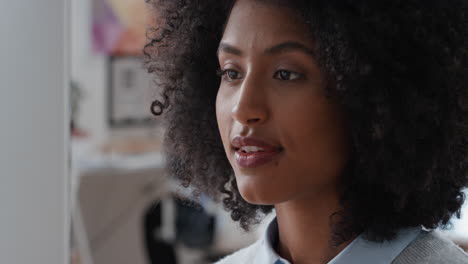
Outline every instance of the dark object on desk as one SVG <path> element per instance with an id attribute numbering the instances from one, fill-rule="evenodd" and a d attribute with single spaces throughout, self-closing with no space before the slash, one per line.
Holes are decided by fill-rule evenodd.
<path id="1" fill-rule="evenodd" d="M 144 230 L 148 256 L 151 264 L 176 264 L 177 262 L 174 246 L 162 240 L 155 235 L 157 230 L 161 228 L 162 224 L 161 217 L 161 205 L 158 200 L 155 204 L 151 205 L 149 209 L 146 212 L 144 219 Z"/>
<path id="2" fill-rule="evenodd" d="M 190 203 L 175 199 L 176 213 L 176 239 L 188 247 L 192 248 L 203 249 L 207 248 L 213 244 L 214 232 L 215 220 L 214 216 L 210 215 L 199 205 L 190 205 Z"/>

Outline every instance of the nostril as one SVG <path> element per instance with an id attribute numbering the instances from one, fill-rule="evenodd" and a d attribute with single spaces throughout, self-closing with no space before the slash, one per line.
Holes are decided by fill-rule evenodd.
<path id="1" fill-rule="evenodd" d="M 248 119 L 248 121 L 246 122 L 251 123 L 257 123 L 260 119 L 261 118 L 257 118 L 253 119 Z"/>

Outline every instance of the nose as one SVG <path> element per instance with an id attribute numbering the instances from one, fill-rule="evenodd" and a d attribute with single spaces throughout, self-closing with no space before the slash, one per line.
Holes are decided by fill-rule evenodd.
<path id="1" fill-rule="evenodd" d="M 262 124 L 268 120 L 269 116 L 268 99 L 267 90 L 264 86 L 265 84 L 258 78 L 257 78 L 251 74 L 244 78 L 243 82 L 238 90 L 237 99 L 232 109 L 232 115 L 233 119 L 246 126 L 250 126 Z"/>

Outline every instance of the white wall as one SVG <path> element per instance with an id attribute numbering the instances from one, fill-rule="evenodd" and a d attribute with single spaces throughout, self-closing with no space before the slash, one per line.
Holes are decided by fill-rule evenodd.
<path id="1" fill-rule="evenodd" d="M 65 48 L 67 44 L 67 18 L 66 9 L 67 1 L 59 0 L 35 0 L 11 1 L 1 0 L 0 5 L 0 231 L 0 263 L 11 264 L 60 264 L 69 263 L 69 231 L 68 176 L 68 99 L 67 58 Z"/>
<path id="2" fill-rule="evenodd" d="M 89 133 L 91 142 L 99 144 L 106 140 L 109 133 L 107 125 L 106 114 L 106 94 L 107 78 L 106 65 L 107 61 L 106 56 L 93 53 L 91 47 L 92 40 L 90 31 L 92 18 L 91 0 L 71 0 L 71 78 L 79 84 L 84 93 L 80 106 L 77 124 L 84 130 Z"/>

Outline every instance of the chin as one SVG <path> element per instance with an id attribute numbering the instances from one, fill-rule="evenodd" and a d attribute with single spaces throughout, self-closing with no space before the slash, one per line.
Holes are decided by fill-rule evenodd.
<path id="1" fill-rule="evenodd" d="M 238 185 L 239 191 L 244 200 L 251 204 L 260 205 L 273 205 L 284 201 L 280 198 L 281 192 L 278 192 L 278 188 L 270 188 L 273 186 L 268 186 L 267 184 L 263 184 L 250 179 L 245 179 L 238 181 Z"/>

